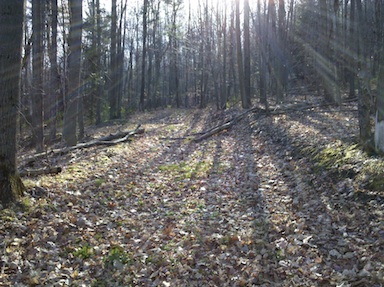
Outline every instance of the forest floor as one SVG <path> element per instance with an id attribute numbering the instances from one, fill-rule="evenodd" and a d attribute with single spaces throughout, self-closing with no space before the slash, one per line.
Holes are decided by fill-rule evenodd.
<path id="1" fill-rule="evenodd" d="M 250 113 L 231 128 L 197 143 L 192 140 L 197 133 L 204 131 L 242 112 L 239 108 L 217 113 L 214 109 L 166 110 L 134 115 L 124 123 L 89 129 L 87 133 L 95 138 L 133 128 L 140 123 L 146 132 L 135 137 L 131 142 L 105 147 L 98 146 L 73 151 L 66 155 L 49 158 L 51 164 L 63 166 L 61 174 L 23 179 L 29 190 L 20 203 L 12 208 L 0 210 L 0 286 L 344 286 L 384 286 L 384 226 L 383 161 L 360 151 L 354 140 L 358 134 L 355 107 L 351 104 L 340 108 L 325 107 L 270 115 Z"/>

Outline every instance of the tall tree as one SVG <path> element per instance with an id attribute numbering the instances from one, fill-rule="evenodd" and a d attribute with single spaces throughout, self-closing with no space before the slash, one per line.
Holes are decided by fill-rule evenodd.
<path id="1" fill-rule="evenodd" d="M 118 83 L 117 76 L 118 78 L 117 69 L 118 64 L 117 62 L 118 58 L 117 51 L 117 5 L 116 0 L 112 0 L 111 28 L 111 38 L 110 61 L 110 74 L 109 91 L 110 113 L 110 119 L 114 119 L 118 118 L 118 112 L 117 110 L 121 107 L 118 107 L 118 96 L 117 81 Z"/>
<path id="2" fill-rule="evenodd" d="M 171 30 L 169 39 L 170 43 L 170 50 L 171 54 L 170 65 L 171 72 L 170 87 L 170 91 L 172 95 L 174 95 L 175 99 L 176 107 L 179 108 L 181 104 L 179 85 L 179 65 L 178 61 L 179 47 L 179 42 L 177 32 L 178 32 L 177 27 L 177 22 L 178 12 L 180 8 L 182 1 L 180 0 L 175 0 L 170 4 L 172 5 L 171 26 Z"/>
<path id="3" fill-rule="evenodd" d="M 52 141 L 56 139 L 56 125 L 57 109 L 57 105 L 60 93 L 60 77 L 58 69 L 57 54 L 57 38 L 58 16 L 58 5 L 57 0 L 50 0 L 50 29 L 49 53 L 50 65 L 50 95 L 50 102 L 49 109 L 50 107 L 49 116 L 49 127 L 50 133 L 49 140 Z"/>
<path id="4" fill-rule="evenodd" d="M 381 1 L 377 1 L 375 9 L 376 15 L 376 29 L 378 34 L 377 37 L 378 47 L 380 47 L 379 58 L 379 63 L 378 84 L 377 91 L 378 91 L 376 107 L 375 133 L 375 147 L 377 151 L 384 153 L 384 23 L 384 3 Z"/>
<path id="5" fill-rule="evenodd" d="M 358 65 L 359 73 L 358 71 L 359 82 L 358 107 L 358 115 L 360 135 L 360 140 L 366 149 L 372 149 L 372 138 L 370 114 L 370 106 L 369 83 L 371 75 L 370 76 L 371 71 L 366 57 L 364 38 L 367 32 L 366 27 L 366 20 L 363 13 L 364 11 L 363 6 L 361 0 L 356 0 L 357 18 L 357 53 Z"/>
<path id="6" fill-rule="evenodd" d="M 147 18 L 148 4 L 148 0 L 144 0 L 143 13 L 143 34 L 142 39 L 142 55 L 141 78 L 140 97 L 139 106 L 139 110 L 143 111 L 144 109 L 145 91 L 145 87 L 146 65 L 147 45 Z"/>
<path id="7" fill-rule="evenodd" d="M 379 73 L 378 78 L 379 76 L 378 87 L 377 107 L 376 111 L 375 128 L 375 147 L 377 151 L 384 152 L 384 57 L 381 57 L 381 61 L 379 69 Z M 382 48 L 382 53 L 384 53 L 384 48 Z"/>
<path id="8" fill-rule="evenodd" d="M 288 76 L 287 71 L 287 53 L 285 52 L 287 44 L 286 39 L 287 39 L 286 30 L 286 21 L 285 0 L 279 0 L 278 13 L 278 25 L 276 39 L 277 46 L 275 49 L 275 53 L 276 55 L 275 60 L 276 78 L 277 90 L 276 97 L 278 102 L 283 101 L 287 83 Z"/>
<path id="9" fill-rule="evenodd" d="M 261 10 L 261 0 L 258 0 L 257 5 L 258 28 L 257 32 L 258 36 L 259 60 L 259 81 L 260 101 L 265 107 L 268 111 L 267 88 L 267 46 L 266 48 L 267 42 L 267 37 L 266 33 L 267 33 L 264 23 Z"/>
<path id="10" fill-rule="evenodd" d="M 32 92 L 32 116 L 33 138 L 33 143 L 35 146 L 37 151 L 42 151 L 44 146 L 43 131 L 43 92 L 44 94 L 43 85 L 43 37 L 44 29 L 43 14 L 45 1 L 38 0 L 32 2 L 32 26 L 33 32 L 32 61 L 33 69 Z"/>
<path id="11" fill-rule="evenodd" d="M 244 96 L 242 107 L 243 105 L 243 108 L 247 109 L 251 107 L 251 68 L 250 35 L 250 11 L 249 0 L 244 0 L 244 93 L 243 98 Z"/>
<path id="12" fill-rule="evenodd" d="M 238 77 L 239 81 L 240 95 L 242 103 L 242 108 L 247 108 L 245 97 L 244 76 L 243 54 L 242 52 L 241 37 L 240 16 L 240 0 L 236 0 L 236 21 L 235 19 L 236 25 L 236 35 L 237 55 L 237 59 Z"/>
<path id="13" fill-rule="evenodd" d="M 0 98 L 0 162 L 0 202 L 6 205 L 16 200 L 25 189 L 17 172 L 16 161 L 17 146 L 16 141 L 20 86 L 21 52 L 23 33 L 24 1 L 16 1 L 0 0 Z"/>
<path id="14" fill-rule="evenodd" d="M 101 31 L 102 33 L 101 24 L 101 17 L 100 4 L 100 0 L 96 0 L 96 12 L 96 62 L 98 77 L 96 83 L 96 124 L 100 124 L 102 120 L 101 117 L 102 102 L 103 90 L 103 83 L 102 85 L 103 80 L 101 75 L 102 73 L 101 68 L 102 70 L 101 61 L 102 54 L 101 43 Z"/>
<path id="15" fill-rule="evenodd" d="M 68 89 L 66 99 L 66 107 L 64 115 L 63 132 L 63 137 L 69 147 L 77 144 L 77 130 L 78 108 L 78 101 L 80 89 L 81 52 L 82 32 L 82 0 L 69 0 L 70 14 L 70 29 L 68 39 L 68 47 L 69 51 L 68 58 Z"/>

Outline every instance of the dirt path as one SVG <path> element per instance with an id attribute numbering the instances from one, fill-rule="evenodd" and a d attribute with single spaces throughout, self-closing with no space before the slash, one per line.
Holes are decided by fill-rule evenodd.
<path id="1" fill-rule="evenodd" d="M 348 198 L 348 190 L 341 192 L 323 174 L 315 174 L 311 162 L 297 155 L 294 138 L 286 135 L 293 123 L 287 120 L 280 126 L 283 117 L 268 117 L 253 121 L 251 115 L 232 129 L 199 143 L 189 141 L 189 135 L 202 131 L 222 120 L 224 116 L 204 111 L 164 111 L 152 115 L 147 114 L 132 120 L 131 125 L 142 123 L 147 132 L 132 142 L 106 148 L 96 148 L 75 152 L 67 159 L 65 172 L 53 177 L 44 176 L 28 183 L 34 193 L 14 210 L 1 210 L 2 271 L 0 275 L 0 285 L 25 286 L 298 286 L 381 286 L 383 271 L 383 234 L 382 217 L 383 205 L 374 202 L 364 205 Z"/>

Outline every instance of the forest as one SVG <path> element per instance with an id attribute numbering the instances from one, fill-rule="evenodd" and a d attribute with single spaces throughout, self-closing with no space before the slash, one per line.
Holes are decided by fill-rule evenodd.
<path id="1" fill-rule="evenodd" d="M 0 0 L 0 286 L 303 286 L 382 287 L 384 282 L 384 0 L 378 0 L 108 0 Z"/>

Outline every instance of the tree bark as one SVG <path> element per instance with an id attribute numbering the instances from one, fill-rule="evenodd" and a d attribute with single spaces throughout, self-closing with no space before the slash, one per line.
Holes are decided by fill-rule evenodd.
<path id="1" fill-rule="evenodd" d="M 1 116 L 0 127 L 0 202 L 5 205 L 14 201 L 21 195 L 25 188 L 17 172 L 16 163 L 17 143 L 16 145 L 17 124 L 20 88 L 21 54 L 21 49 L 23 33 L 24 5 L 24 1 L 14 1 L 0 0 L 0 88 L 0 114 Z"/>

